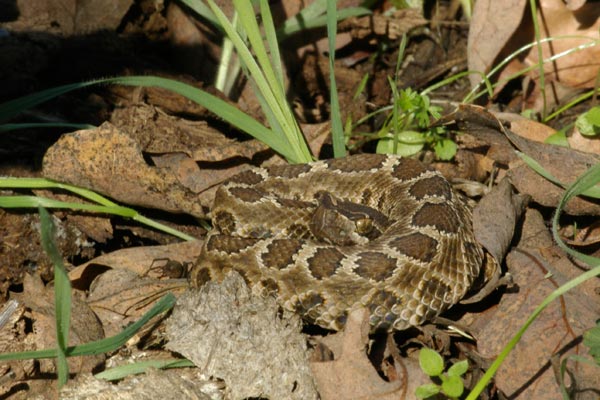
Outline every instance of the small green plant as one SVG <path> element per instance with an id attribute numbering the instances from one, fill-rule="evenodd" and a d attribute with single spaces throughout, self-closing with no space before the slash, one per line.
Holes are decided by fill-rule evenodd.
<path id="1" fill-rule="evenodd" d="M 595 106 L 586 112 L 580 115 L 576 120 L 575 124 L 577 128 L 582 135 L 592 137 L 600 135 L 600 106 Z"/>
<path id="2" fill-rule="evenodd" d="M 410 156 L 417 153 L 427 146 L 434 150 L 437 157 L 442 160 L 449 160 L 453 158 L 457 149 L 456 143 L 447 137 L 447 133 L 444 127 L 436 127 L 430 128 L 431 121 L 440 118 L 441 108 L 431 104 L 428 96 L 417 92 L 410 88 L 397 91 L 392 84 L 394 99 L 392 111 L 378 133 L 379 141 L 377 145 L 377 152 L 396 154 L 404 156 Z"/>
<path id="3" fill-rule="evenodd" d="M 452 399 L 458 398 L 463 394 L 464 386 L 461 377 L 468 370 L 468 360 L 463 360 L 453 364 L 444 374 L 444 360 L 438 353 L 431 349 L 424 347 L 419 351 L 419 361 L 422 371 L 429 376 L 433 378 L 437 378 L 442 384 L 435 383 L 422 385 L 416 389 L 415 395 L 420 399 L 424 399 L 442 393 Z"/>

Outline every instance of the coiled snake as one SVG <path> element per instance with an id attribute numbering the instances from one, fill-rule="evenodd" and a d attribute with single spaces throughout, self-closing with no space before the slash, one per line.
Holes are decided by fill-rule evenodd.
<path id="1" fill-rule="evenodd" d="M 419 325 L 441 313 L 462 299 L 480 274 L 483 254 L 473 235 L 470 209 L 442 175 L 416 160 L 387 155 L 362 154 L 340 159 L 333 159 L 304 164 L 250 169 L 231 178 L 218 189 L 211 213 L 214 228 L 206 239 L 200 259 L 192 272 L 192 279 L 198 286 L 209 279 L 221 279 L 233 268 L 255 289 L 274 293 L 283 307 L 298 312 L 306 319 L 325 328 L 339 330 L 344 326 L 349 311 L 362 305 L 369 310 L 372 330 L 400 330 Z"/>

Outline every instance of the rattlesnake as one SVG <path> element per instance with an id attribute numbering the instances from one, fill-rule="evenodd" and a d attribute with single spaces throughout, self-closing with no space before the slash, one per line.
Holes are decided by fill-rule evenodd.
<path id="1" fill-rule="evenodd" d="M 402 330 L 428 321 L 462 299 L 480 274 L 483 252 L 473 236 L 470 208 L 440 173 L 426 167 L 417 160 L 387 155 L 361 154 L 348 157 L 303 164 L 250 169 L 231 178 L 218 189 L 211 213 L 214 228 L 206 239 L 199 261 L 192 271 L 192 281 L 199 285 L 211 278 L 219 280 L 231 269 L 238 271 L 251 286 L 260 291 L 274 293 L 283 307 L 298 312 L 308 321 L 329 329 L 341 330 L 351 309 L 363 306 L 369 310 L 372 330 Z"/>

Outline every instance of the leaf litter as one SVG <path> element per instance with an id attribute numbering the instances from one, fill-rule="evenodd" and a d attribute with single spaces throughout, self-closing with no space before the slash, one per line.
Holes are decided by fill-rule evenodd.
<path id="1" fill-rule="evenodd" d="M 170 324 L 192 323 L 171 336 L 170 346 L 179 345 L 176 340 L 189 340 L 176 350 L 194 360 L 199 367 L 224 381 L 231 399 L 254 396 L 311 398 L 319 392 L 322 398 L 411 398 L 416 385 L 428 382 L 415 361 L 415 343 L 437 348 L 445 357 L 470 356 L 472 377 L 492 359 L 547 292 L 578 273 L 577 266 L 552 243 L 538 207 L 555 207 L 563 190 L 524 167 L 514 152 L 515 148 L 534 157 L 566 185 L 597 160 L 597 156 L 540 143 L 548 134 L 543 125 L 505 115 L 497 117 L 480 108 L 462 106 L 439 123 L 455 124 L 464 134 L 457 138 L 462 148 L 454 165 L 441 164 L 450 178 L 483 180 L 488 174 L 496 174 L 493 183 L 504 182 L 501 197 L 493 190 L 475 211 L 475 221 L 496 261 L 501 262 L 507 250 L 506 266 L 515 284 L 512 288 L 493 288 L 482 304 L 460 305 L 452 312 L 477 340 L 476 350 L 482 358 L 451 350 L 453 341 L 474 349 L 474 343 L 435 331 L 416 335 L 410 332 L 397 333 L 392 339 L 368 338 L 361 328 L 361 314 L 353 315 L 345 331 L 322 339 L 332 351 L 333 361 L 308 361 L 305 337 L 299 334 L 300 325 L 281 317 L 275 305 L 238 305 L 238 299 L 251 297 L 240 281 L 229 293 L 215 284 L 216 298 L 224 300 L 202 302 L 202 306 L 214 307 L 200 313 L 198 300 L 182 299 L 192 307 L 174 310 L 182 320 Z M 110 95 L 130 103 L 111 114 L 113 124 L 65 135 L 45 154 L 44 176 L 94 189 L 122 203 L 204 218 L 218 184 L 243 169 L 249 161 L 257 164 L 282 162 L 258 142 L 223 136 L 220 127 L 181 118 L 186 115 L 207 118 L 205 110 L 160 90 L 110 89 Z M 201 242 L 122 249 L 82 263 L 70 272 L 76 288 L 86 291 L 86 304 L 100 317 L 106 335 L 119 331 L 164 291 L 182 289 L 181 280 L 172 277 L 173 270 L 185 272 L 187 264 L 195 262 Z M 577 339 L 590 321 L 599 317 L 593 284 L 588 283 L 579 291 L 569 292 L 537 321 L 497 375 L 494 389 L 514 398 L 559 398 L 553 370 L 553 355 L 583 354 Z M 514 9 L 502 5 L 507 24 L 484 24 L 490 19 L 476 9 L 471 26 L 469 63 L 480 57 L 478 69 L 487 70 L 507 47 L 523 20 L 525 2 L 515 2 Z M 374 37 L 391 39 L 424 23 L 423 17 L 407 19 L 377 16 L 348 21 L 348 29 L 356 40 Z M 586 63 L 597 70 L 595 52 L 580 52 L 575 59 L 565 59 L 551 77 L 578 88 L 590 81 L 582 71 L 570 68 L 571 63 Z M 222 333 L 241 328 L 246 328 L 231 340 L 245 339 L 235 346 L 246 346 L 249 338 L 280 352 L 261 360 L 255 349 L 231 356 L 228 345 L 220 349 L 207 339 L 224 340 Z M 110 242 L 116 233 L 108 218 L 79 216 L 83 231 L 100 242 Z M 312 86 L 302 96 L 314 99 L 320 113 L 309 107 L 305 114 L 327 119 L 326 87 Z M 599 386 L 596 375 L 583 364 L 572 367 L 572 378 L 580 391 Z M 597 203 L 579 198 L 570 202 L 565 212 L 574 215 L 597 215 Z M 308 137 L 315 155 L 327 150 L 325 122 Z M 519 216 L 523 200 L 510 201 L 512 190 L 505 176 L 518 191 L 533 198 L 522 220 Z M 291 372 L 285 365 L 293 360 L 303 367 L 290 369 L 300 374 L 295 386 L 280 377 Z M 387 99 L 387 80 L 380 78 L 371 83 L 378 97 Z M 562 8 L 555 18 L 572 23 L 573 10 L 567 12 Z M 344 109 L 357 118 L 366 111 L 349 104 Z M 256 335 L 266 328 L 287 330 L 285 334 L 268 332 L 259 340 Z M 306 74 L 304 78 L 317 79 L 328 74 L 325 66 L 319 73 Z M 360 66 L 361 56 L 357 51 L 346 64 Z M 191 341 L 182 335 L 197 329 L 205 329 Z M 169 373 L 150 372 L 151 381 L 157 381 Z M 24 294 L 41 287 L 28 281 Z M 494 3 L 478 2 L 477 6 L 493 10 Z M 346 69 L 349 82 L 361 74 Z M 241 312 L 243 308 L 268 310 L 263 313 Z M 552 4 L 542 2 L 541 9 L 548 13 Z M 535 90 L 526 104 L 538 102 Z M 268 322 L 248 322 L 268 315 Z M 263 367 L 249 368 L 257 358 Z M 536 62 L 533 50 L 525 61 Z M 237 305 L 223 311 L 221 303 Z M 209 325 L 229 322 L 228 328 Z M 336 71 L 346 68 L 343 63 L 337 63 Z M 283 338 L 284 342 L 276 346 L 272 341 Z M 508 74 L 516 65 L 510 65 L 503 74 Z M 325 65 L 318 59 L 309 65 Z M 316 125 L 304 125 L 305 133 Z M 409 58 L 404 67 L 415 66 Z M 482 207 L 487 202 L 499 207 Z M 419 82 L 409 76 L 405 82 Z M 206 315 L 222 315 L 213 320 Z M 258 109 L 254 103 L 245 108 Z"/>

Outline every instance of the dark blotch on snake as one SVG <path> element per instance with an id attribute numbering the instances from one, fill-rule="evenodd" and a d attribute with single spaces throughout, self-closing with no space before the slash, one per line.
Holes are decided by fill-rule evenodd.
<path id="1" fill-rule="evenodd" d="M 457 233 L 460 227 L 460 222 L 455 210 L 450 205 L 442 203 L 438 204 L 428 202 L 421 206 L 419 210 L 414 215 L 412 221 L 413 224 L 419 227 L 432 226 L 440 231 L 451 234 Z"/>
<path id="2" fill-rule="evenodd" d="M 321 279 L 332 276 L 341 265 L 341 261 L 345 257 L 343 253 L 332 247 L 325 247 L 321 248 L 318 248 L 313 256 L 307 260 L 309 268 L 314 277 L 320 280 Z"/>
<path id="3" fill-rule="evenodd" d="M 267 247 L 267 251 L 261 256 L 262 260 L 266 267 L 278 269 L 282 269 L 293 264 L 293 257 L 302 246 L 302 242 L 295 239 L 275 239 Z"/>
<path id="4" fill-rule="evenodd" d="M 358 254 L 357 266 L 353 271 L 363 278 L 371 279 L 377 281 L 382 281 L 392 275 L 397 265 L 397 260 L 384 254 L 375 252 L 365 252 Z"/>
<path id="5" fill-rule="evenodd" d="M 432 260 L 436 253 L 438 244 L 437 240 L 418 232 L 404 236 L 395 238 L 389 241 L 389 245 L 401 253 L 415 259 L 426 263 Z"/>

